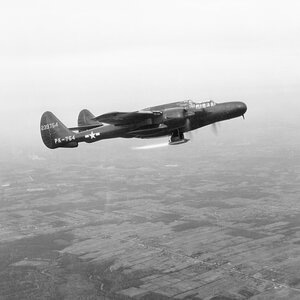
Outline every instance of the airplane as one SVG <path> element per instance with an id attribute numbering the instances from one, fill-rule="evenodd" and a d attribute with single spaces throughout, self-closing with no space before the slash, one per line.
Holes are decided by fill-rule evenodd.
<path id="1" fill-rule="evenodd" d="M 100 140 L 120 137 L 125 138 L 139 138 L 143 139 L 169 136 L 169 145 L 176 145 L 188 142 L 190 140 L 184 137 L 184 133 L 218 122 L 242 116 L 246 113 L 247 107 L 245 103 L 241 102 L 233 102 L 217 103 L 213 101 L 207 101 L 198 103 L 190 100 L 185 100 L 147 108 L 132 112 L 113 112 L 100 115 L 96 117 L 87 109 L 83 109 L 79 114 L 77 127 L 68 128 L 50 111 L 44 112 L 41 118 L 40 126 L 41 136 L 44 143 L 49 149 L 62 148 L 72 148 L 77 147 L 80 142 L 92 143 Z"/>

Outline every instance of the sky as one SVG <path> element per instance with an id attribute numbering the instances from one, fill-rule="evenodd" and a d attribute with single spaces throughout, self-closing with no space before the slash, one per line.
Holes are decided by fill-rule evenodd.
<path id="1" fill-rule="evenodd" d="M 0 74 L 1 128 L 9 128 L 2 131 L 1 135 L 11 147 L 33 142 L 42 147 L 39 130 L 40 115 L 47 110 L 51 110 L 68 126 L 75 126 L 80 109 L 87 108 L 97 115 L 111 111 L 132 111 L 159 104 L 175 101 L 190 99 L 197 101 L 213 100 L 217 102 L 234 101 L 245 101 L 248 106 L 248 129 L 261 131 L 261 125 L 270 128 L 279 126 L 299 129 L 300 93 L 300 2 L 296 0 L 156 0 L 147 1 L 141 0 L 82 1 L 74 0 L 31 1 L 13 0 L 0 2 Z"/>

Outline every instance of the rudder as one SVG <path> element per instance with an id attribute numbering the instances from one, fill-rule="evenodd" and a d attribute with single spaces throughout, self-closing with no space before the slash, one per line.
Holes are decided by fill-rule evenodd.
<path id="1" fill-rule="evenodd" d="M 60 147 L 71 148 L 77 147 L 78 143 L 75 139 L 75 134 L 66 127 L 52 112 L 48 111 L 42 115 L 40 125 L 41 136 L 44 143 L 48 148 L 53 149 Z"/>

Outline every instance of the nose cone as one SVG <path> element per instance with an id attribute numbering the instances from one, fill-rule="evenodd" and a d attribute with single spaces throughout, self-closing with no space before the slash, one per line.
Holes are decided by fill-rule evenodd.
<path id="1" fill-rule="evenodd" d="M 242 116 L 243 115 L 246 113 L 247 109 L 247 107 L 245 103 L 241 102 L 237 102 L 236 104 L 236 108 Z"/>
<path id="2" fill-rule="evenodd" d="M 245 103 L 241 102 L 228 102 L 223 105 L 225 106 L 223 106 L 226 113 L 225 114 L 227 117 L 227 119 L 239 117 L 244 115 L 247 110 L 247 107 Z"/>

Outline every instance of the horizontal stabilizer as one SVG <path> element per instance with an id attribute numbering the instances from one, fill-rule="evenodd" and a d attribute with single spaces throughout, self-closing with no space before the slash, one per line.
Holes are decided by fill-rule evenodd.
<path id="1" fill-rule="evenodd" d="M 104 124 L 100 123 L 96 125 L 86 125 L 75 127 L 67 128 L 70 130 L 75 131 L 79 131 L 79 132 L 88 130 L 103 126 L 103 125 Z"/>

